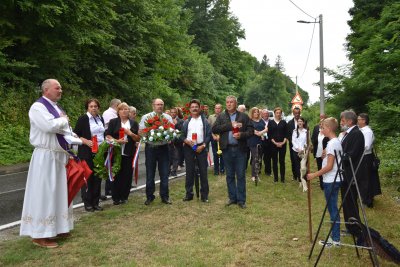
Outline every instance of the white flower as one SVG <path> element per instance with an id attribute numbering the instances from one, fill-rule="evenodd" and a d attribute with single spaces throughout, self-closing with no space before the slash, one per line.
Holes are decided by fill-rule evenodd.
<path id="1" fill-rule="evenodd" d="M 164 130 L 164 127 L 163 126 L 159 126 L 159 130 Z"/>
<path id="2" fill-rule="evenodd" d="M 177 133 L 181 132 L 177 129 L 174 131 Z"/>
<path id="3" fill-rule="evenodd" d="M 168 135 L 168 132 L 166 131 L 163 132 L 164 135 Z"/>
<path id="4" fill-rule="evenodd" d="M 149 137 L 149 141 L 151 142 L 155 139 L 152 137 L 153 136 Z"/>
<path id="5" fill-rule="evenodd" d="M 174 138 L 178 135 L 174 132 L 173 135 Z"/>
<path id="6" fill-rule="evenodd" d="M 152 130 L 151 132 L 150 130 L 150 135 L 153 136 L 154 134 L 154 130 Z"/>
<path id="7" fill-rule="evenodd" d="M 174 130 L 171 126 L 171 128 L 169 128 L 169 130 L 171 133 L 175 131 Z"/>
<path id="8" fill-rule="evenodd" d="M 169 140 L 170 138 L 169 134 L 168 136 L 167 134 L 165 137 L 166 140 Z"/>
<path id="9" fill-rule="evenodd" d="M 145 141 L 148 139 L 145 137 L 143 137 L 142 140 Z"/>
<path id="10" fill-rule="evenodd" d="M 161 137 L 161 133 L 158 132 L 157 135 L 159 137 Z"/>

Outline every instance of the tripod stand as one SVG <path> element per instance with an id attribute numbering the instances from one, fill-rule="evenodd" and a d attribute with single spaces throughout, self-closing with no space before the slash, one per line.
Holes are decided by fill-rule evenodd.
<path id="1" fill-rule="evenodd" d="M 373 266 L 379 266 L 379 265 L 369 229 L 367 220 L 365 210 L 362 204 L 362 200 L 356 176 L 356 174 L 359 169 L 361 164 L 364 157 L 364 153 L 362 156 L 355 171 L 354 169 L 352 160 L 349 155 L 345 155 L 339 152 L 340 158 L 340 163 L 338 160 L 337 153 L 335 150 L 335 155 L 336 163 L 338 167 L 333 184 L 331 185 L 334 186 L 337 182 L 338 175 L 343 182 L 342 176 L 342 172 L 341 168 L 344 161 L 349 161 L 350 166 L 352 175 L 351 179 L 347 186 L 345 194 L 342 197 L 343 200 L 340 206 L 336 217 L 333 221 L 324 243 L 321 249 L 317 259 L 314 265 L 315 267 L 318 264 L 333 228 L 334 225 L 339 218 L 341 209 L 343 208 L 343 204 L 347 201 L 354 202 L 354 208 L 358 210 L 357 200 L 359 200 L 362 212 L 364 223 L 366 227 L 362 227 L 361 233 L 363 240 L 369 241 L 369 246 L 361 246 L 357 245 L 354 235 L 353 236 L 354 245 L 345 245 L 355 247 L 356 251 L 358 257 L 360 257 L 358 249 L 360 248 L 368 250 Z M 328 204 L 332 196 L 333 189 L 329 196 L 315 237 L 313 243 L 308 259 L 311 259 L 312 254 L 328 207 Z M 359 218 L 354 218 L 350 217 L 349 222 L 345 222 L 345 224 L 349 224 L 356 225 L 361 227 L 363 225 L 359 222 Z M 355 186 L 357 194 L 357 199 L 354 196 L 352 190 L 355 189 L 351 186 Z M 350 192 L 351 199 L 348 198 Z"/>

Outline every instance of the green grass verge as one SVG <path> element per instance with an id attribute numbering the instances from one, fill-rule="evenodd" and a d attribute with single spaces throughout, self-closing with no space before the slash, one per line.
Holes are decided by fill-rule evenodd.
<path id="1" fill-rule="evenodd" d="M 225 207 L 227 196 L 225 178 L 212 176 L 210 172 L 209 176 L 210 190 L 209 203 L 203 203 L 196 200 L 189 202 L 183 202 L 184 190 L 184 179 L 179 179 L 170 183 L 170 195 L 174 205 L 163 205 L 158 198 L 149 206 L 144 206 L 145 195 L 141 192 L 136 192 L 131 196 L 127 205 L 119 206 L 105 205 L 105 212 L 84 213 L 76 223 L 72 238 L 60 242 L 60 247 L 52 250 L 42 249 L 33 245 L 27 237 L 18 238 L 0 243 L 0 266 L 135 266 L 310 266 L 314 263 L 320 248 L 318 244 L 310 262 L 307 258 L 311 246 L 308 236 L 307 194 L 302 192 L 296 182 L 288 181 L 284 184 L 272 182 L 272 177 L 261 176 L 261 182 L 257 187 L 247 178 L 247 209 L 243 210 L 236 206 Z M 376 229 L 396 247 L 400 248 L 400 206 L 392 196 L 397 193 L 390 187 L 385 187 L 383 196 L 376 197 L 375 208 L 366 210 L 370 226 Z M 361 259 L 358 260 L 354 249 L 346 247 L 325 250 L 320 262 L 320 266 L 371 266 L 367 251 L 361 251 Z M 314 235 L 322 214 L 325 202 L 322 192 L 314 180 L 312 187 L 312 218 Z M 327 234 L 329 224 L 324 222 L 321 239 Z M 383 266 L 396 266 L 389 262 L 379 259 Z M 351 237 L 344 237 L 341 242 L 352 243 Z"/>

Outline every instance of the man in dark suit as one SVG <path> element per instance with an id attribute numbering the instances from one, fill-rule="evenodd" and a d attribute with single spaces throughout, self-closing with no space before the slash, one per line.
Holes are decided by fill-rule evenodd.
<path id="1" fill-rule="evenodd" d="M 254 134 L 254 128 L 248 116 L 244 113 L 237 110 L 237 99 L 233 96 L 226 96 L 226 110 L 218 116 L 215 123 L 212 128 L 212 133 L 220 135 L 220 147 L 223 153 L 223 157 L 225 165 L 226 177 L 229 199 L 226 205 L 238 204 L 239 208 L 246 208 L 246 182 L 245 175 L 248 146 L 247 145 L 247 139 Z"/>
<path id="2" fill-rule="evenodd" d="M 293 180 L 296 180 L 296 173 L 295 160 L 296 152 L 291 148 L 293 147 L 292 140 L 292 134 L 295 129 L 296 129 L 297 125 L 297 121 L 300 117 L 301 113 L 300 109 L 297 107 L 295 107 L 292 112 L 294 117 L 293 118 L 293 119 L 288 122 L 287 127 L 287 138 L 289 141 L 289 148 L 290 154 L 291 166 L 293 178 Z"/>
<path id="3" fill-rule="evenodd" d="M 353 175 L 350 163 L 351 162 L 355 171 L 363 155 L 364 149 L 364 137 L 357 125 L 357 116 L 353 110 L 346 110 L 341 113 L 341 122 L 340 120 L 341 130 L 345 133 L 342 140 L 342 146 L 344 155 L 343 160 L 342 168 L 344 171 L 344 179 L 342 183 L 341 193 L 342 197 L 344 218 L 346 223 L 350 217 L 360 220 L 358 203 L 357 201 L 358 195 L 355 183 L 350 184 Z M 354 234 L 357 238 L 361 238 L 361 230 L 355 225 L 346 224 L 346 227 L 353 236 Z M 360 166 L 356 174 L 356 181 L 359 186 L 362 183 L 365 176 L 362 172 L 364 166 Z M 346 191 L 350 185 L 350 190 L 345 199 L 343 199 Z"/>

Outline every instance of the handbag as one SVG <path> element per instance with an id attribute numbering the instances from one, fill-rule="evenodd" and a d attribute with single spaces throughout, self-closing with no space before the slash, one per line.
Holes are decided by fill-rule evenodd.
<path id="1" fill-rule="evenodd" d="M 73 199 L 85 183 L 86 185 L 88 180 L 93 172 L 87 164 L 86 161 L 73 158 L 70 158 L 66 166 L 67 175 L 68 193 L 68 207 L 71 204 Z"/>
<path id="2" fill-rule="evenodd" d="M 373 156 L 373 160 L 372 165 L 374 171 L 378 171 L 380 164 L 381 163 L 379 158 L 376 153 L 374 149 L 372 151 Z"/>

